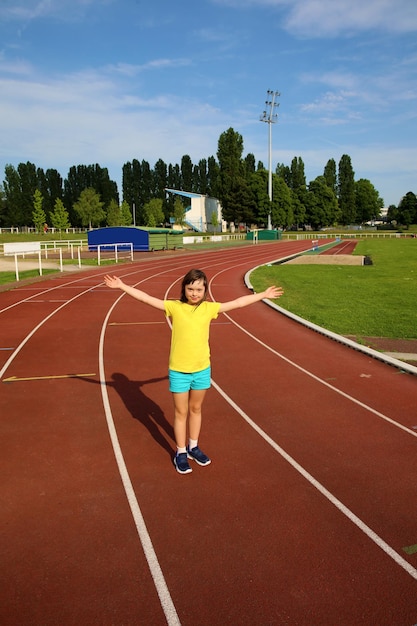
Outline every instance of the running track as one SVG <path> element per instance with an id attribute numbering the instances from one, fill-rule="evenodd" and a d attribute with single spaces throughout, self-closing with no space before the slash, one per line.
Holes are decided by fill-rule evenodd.
<path id="1" fill-rule="evenodd" d="M 416 504 L 417 446 L 416 377 L 309 330 L 263 303 L 219 317 L 211 326 L 213 388 L 206 398 L 201 445 L 214 460 L 210 466 L 181 477 L 173 468 L 172 406 L 166 376 L 170 328 L 160 313 L 104 286 L 102 279 L 107 270 L 101 268 L 70 276 L 66 275 L 0 294 L 2 541 L 0 624 L 7 626 L 263 625 L 412 626 L 417 623 L 417 527 Z M 157 296 L 178 297 L 180 279 L 190 267 L 199 267 L 208 273 L 212 297 L 220 302 L 247 293 L 243 278 L 250 268 L 301 251 L 309 242 L 278 242 L 204 253 L 180 252 L 116 267 L 113 272 Z"/>

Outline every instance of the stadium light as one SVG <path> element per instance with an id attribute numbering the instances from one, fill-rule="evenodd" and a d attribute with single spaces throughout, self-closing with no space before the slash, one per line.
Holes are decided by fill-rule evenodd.
<path id="1" fill-rule="evenodd" d="M 260 117 L 260 121 L 267 123 L 269 131 L 269 161 L 268 192 L 270 201 L 272 204 L 272 124 L 276 123 L 278 115 L 274 112 L 279 103 L 276 102 L 276 98 L 281 94 L 277 91 L 267 90 L 267 99 L 265 103 L 266 108 Z M 271 212 L 268 213 L 268 230 L 272 230 L 271 216 Z"/>

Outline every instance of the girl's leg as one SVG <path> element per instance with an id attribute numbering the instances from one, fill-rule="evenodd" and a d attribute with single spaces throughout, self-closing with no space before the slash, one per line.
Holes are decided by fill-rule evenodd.
<path id="1" fill-rule="evenodd" d="M 172 393 L 174 404 L 174 432 L 176 443 L 178 448 L 185 448 L 187 441 L 187 422 L 189 403 L 189 392 Z"/>
<path id="2" fill-rule="evenodd" d="M 198 440 L 201 428 L 202 416 L 202 406 L 205 396 L 207 389 L 201 390 L 190 390 L 189 394 L 188 403 L 189 425 L 189 435 L 190 439 L 194 440 Z"/>
<path id="3" fill-rule="evenodd" d="M 197 463 L 202 466 L 210 465 L 211 461 L 210 458 L 202 452 L 198 445 L 198 440 L 200 432 L 202 419 L 202 404 L 207 390 L 191 390 L 189 398 L 189 446 L 187 450 L 188 458 L 192 458 Z"/>
<path id="4" fill-rule="evenodd" d="M 186 446 L 187 440 L 187 417 L 189 417 L 189 435 L 191 439 L 198 440 L 201 428 L 202 414 L 202 404 L 207 390 L 190 390 L 189 392 L 177 393 L 173 393 L 174 409 L 174 431 L 177 447 L 182 448 Z"/>

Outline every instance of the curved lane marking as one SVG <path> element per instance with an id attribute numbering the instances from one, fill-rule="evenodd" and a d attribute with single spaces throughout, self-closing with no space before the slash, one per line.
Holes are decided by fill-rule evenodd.
<path id="1" fill-rule="evenodd" d="M 104 360 L 104 340 L 109 318 L 115 307 L 126 294 L 124 293 L 118 297 L 110 308 L 103 323 L 99 343 L 99 369 L 100 383 L 103 403 L 108 429 L 113 449 L 119 472 L 137 531 L 162 608 L 169 626 L 180 626 L 180 621 L 166 582 L 154 548 L 130 478 L 118 437 L 107 391 Z M 147 278 L 135 284 L 135 286 L 149 279 Z"/>
<path id="2" fill-rule="evenodd" d="M 366 524 L 347 507 L 318 481 L 281 447 L 261 428 L 228 396 L 213 379 L 212 384 L 220 394 L 251 427 L 277 452 L 298 472 L 332 504 L 375 543 L 380 548 L 412 577 L 417 581 L 417 570 L 402 557 Z"/>

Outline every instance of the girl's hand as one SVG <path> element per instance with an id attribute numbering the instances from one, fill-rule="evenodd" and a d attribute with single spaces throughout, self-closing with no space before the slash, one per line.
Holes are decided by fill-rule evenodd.
<path id="1" fill-rule="evenodd" d="M 278 298 L 284 294 L 283 290 L 281 287 L 271 286 L 266 289 L 264 293 L 266 298 L 273 299 Z"/>
<path id="2" fill-rule="evenodd" d="M 117 288 L 121 289 L 123 284 L 123 283 L 120 278 L 119 278 L 115 276 L 111 277 L 110 275 L 106 275 L 104 278 L 105 285 L 111 288 Z"/>

